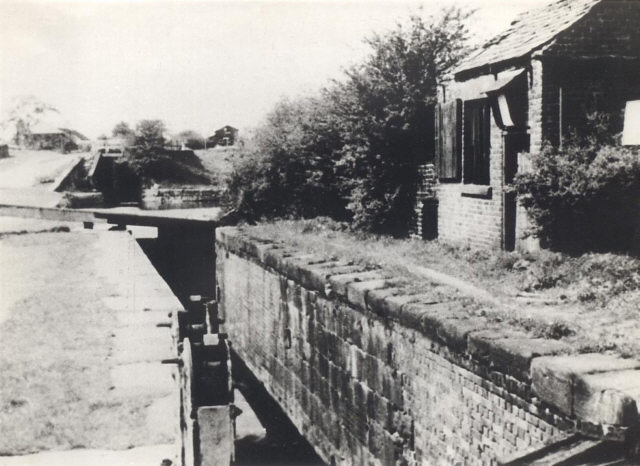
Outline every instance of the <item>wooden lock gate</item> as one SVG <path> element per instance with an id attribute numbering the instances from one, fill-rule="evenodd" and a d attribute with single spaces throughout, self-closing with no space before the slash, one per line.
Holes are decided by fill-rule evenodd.
<path id="1" fill-rule="evenodd" d="M 175 328 L 174 333 L 179 354 L 181 455 L 181 466 L 222 466 L 231 464 L 234 458 L 234 419 L 236 410 L 233 404 L 233 388 L 232 384 L 230 350 L 226 334 L 220 333 L 216 302 L 212 300 L 207 301 L 201 297 L 191 297 L 189 309 L 178 313 L 173 322 Z"/>

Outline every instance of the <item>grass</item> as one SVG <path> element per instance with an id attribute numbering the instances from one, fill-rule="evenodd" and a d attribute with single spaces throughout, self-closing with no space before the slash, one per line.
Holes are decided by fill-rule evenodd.
<path id="1" fill-rule="evenodd" d="M 2 344 L 0 351 L 0 456 L 28 454 L 46 450 L 64 450 L 77 448 L 124 449 L 137 445 L 160 443 L 165 439 L 153 438 L 146 424 L 146 407 L 154 400 L 144 396 L 114 399 L 110 396 L 109 357 L 112 345 L 112 330 L 115 318 L 101 300 L 105 295 L 102 281 L 94 265 L 93 236 L 87 233 L 41 233 L 43 234 L 6 237 L 0 241 L 0 340 Z"/>
<path id="2" fill-rule="evenodd" d="M 202 162 L 203 166 L 210 172 L 216 175 L 221 180 L 231 172 L 233 167 L 233 159 L 240 153 L 240 148 L 235 146 L 221 147 L 223 146 L 202 150 L 196 150 L 195 152 Z"/>
<path id="3" fill-rule="evenodd" d="M 614 350 L 626 356 L 640 357 L 640 281 L 640 259 L 628 256 L 611 254 L 591 254 L 575 257 L 547 251 L 531 254 L 478 250 L 436 242 L 371 235 L 350 231 L 347 225 L 322 218 L 312 220 L 269 222 L 251 228 L 254 235 L 275 239 L 304 250 L 326 256 L 332 256 L 366 265 L 377 265 L 401 277 L 414 289 L 425 288 L 425 277 L 415 272 L 415 266 L 424 267 L 453 276 L 490 293 L 498 302 L 497 306 L 484 303 L 469 304 L 456 293 L 462 304 L 461 312 L 485 315 L 502 325 L 516 328 L 537 337 L 563 339 L 573 344 L 581 352 Z"/>

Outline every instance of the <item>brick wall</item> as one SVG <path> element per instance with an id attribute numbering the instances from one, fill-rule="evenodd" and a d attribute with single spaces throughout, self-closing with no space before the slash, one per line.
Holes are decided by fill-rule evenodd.
<path id="1" fill-rule="evenodd" d="M 419 182 L 416 197 L 415 217 L 416 221 L 414 229 L 410 232 L 412 237 L 420 238 L 424 238 L 423 229 L 423 223 L 425 219 L 423 217 L 425 203 L 436 201 L 437 175 L 433 164 L 426 164 L 419 166 Z"/>
<path id="2" fill-rule="evenodd" d="M 500 248 L 502 244 L 503 171 L 503 145 L 502 132 L 496 124 L 492 109 L 490 133 L 491 140 L 490 159 L 490 186 L 491 192 L 487 195 L 475 193 L 471 188 L 463 183 L 440 183 L 437 188 L 438 206 L 438 229 L 439 237 L 447 242 L 463 244 L 481 248 Z M 451 91 L 451 98 L 457 98 L 456 90 L 454 87 Z"/>
<path id="3" fill-rule="evenodd" d="M 531 69 L 528 75 L 528 114 L 530 145 L 530 153 L 538 153 L 541 151 L 545 137 L 543 133 L 543 65 L 541 61 L 537 60 L 531 60 Z M 532 221 L 529 217 L 524 207 L 518 202 L 516 213 L 516 224 L 515 228 L 516 244 L 516 250 L 535 251 L 540 248 L 538 239 L 527 235 L 532 226 Z M 519 156 L 518 161 L 518 173 L 526 173 L 532 170 L 530 157 L 523 156 Z"/>
<path id="4" fill-rule="evenodd" d="M 623 127 L 623 114 L 626 101 L 640 99 L 640 63 L 623 60 L 613 60 L 589 62 L 578 62 L 567 60 L 561 62 L 542 56 L 543 78 L 541 121 L 541 138 L 557 146 L 560 141 L 559 137 L 561 128 L 564 140 L 572 129 L 587 130 L 586 119 L 587 114 L 596 110 L 609 114 L 611 118 L 611 132 L 615 134 L 621 132 Z M 562 102 L 562 112 L 560 112 L 560 102 Z M 562 125 L 559 121 L 562 113 Z"/>
<path id="5" fill-rule="evenodd" d="M 552 356 L 572 351 L 566 342 L 536 338 L 490 324 L 485 317 L 465 315 L 452 293 L 435 284 L 426 284 L 422 293 L 411 296 L 380 270 L 373 270 L 296 251 L 269 240 L 252 237 L 241 229 L 223 228 L 216 231 L 219 307 L 235 351 L 327 463 L 351 465 L 494 464 L 505 457 L 537 449 L 574 431 L 588 431 L 591 436 L 622 440 L 626 431 L 621 420 L 637 422 L 636 403 L 618 399 L 619 391 L 605 382 L 617 379 L 605 373 L 590 385 L 588 374 L 618 370 L 640 382 L 640 371 L 628 369 L 640 367 L 640 362 L 599 355 Z"/>
<path id="6" fill-rule="evenodd" d="M 568 57 L 633 57 L 637 59 L 639 55 L 640 31 L 638 27 L 640 23 L 640 3 L 636 0 L 605 0 L 594 6 L 589 13 L 557 37 L 545 50 L 545 54 Z"/>

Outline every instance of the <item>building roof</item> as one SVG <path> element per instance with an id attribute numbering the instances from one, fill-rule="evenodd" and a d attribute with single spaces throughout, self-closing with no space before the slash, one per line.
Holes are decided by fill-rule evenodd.
<path id="1" fill-rule="evenodd" d="M 59 128 L 54 126 L 43 122 L 39 122 L 33 126 L 28 130 L 32 135 L 55 134 L 61 134 L 64 132 Z"/>
<path id="2" fill-rule="evenodd" d="M 547 44 L 559 34 L 588 14 L 591 8 L 603 0 L 560 0 L 545 6 L 529 11 L 520 15 L 513 21 L 508 29 L 488 42 L 468 58 L 455 70 L 456 74 L 465 71 L 518 58 L 523 57 Z"/>
<path id="3" fill-rule="evenodd" d="M 67 136 L 77 143 L 77 142 L 88 141 L 86 137 L 77 131 L 72 129 L 56 127 L 47 123 L 39 122 L 31 128 L 29 132 L 33 135 L 45 135 L 62 134 Z"/>
<path id="4" fill-rule="evenodd" d="M 80 141 L 88 141 L 88 138 L 79 132 L 75 130 L 67 128 L 59 128 L 60 130 L 75 141 L 77 142 Z"/>

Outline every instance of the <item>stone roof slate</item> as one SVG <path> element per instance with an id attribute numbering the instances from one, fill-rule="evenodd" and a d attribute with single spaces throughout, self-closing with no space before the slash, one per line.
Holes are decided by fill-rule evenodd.
<path id="1" fill-rule="evenodd" d="M 508 29 L 488 42 L 461 64 L 454 72 L 457 73 L 525 56 L 550 42 L 559 34 L 574 24 L 586 15 L 597 4 L 603 0 L 560 0 L 543 7 L 528 11 L 520 15 L 513 21 Z"/>

